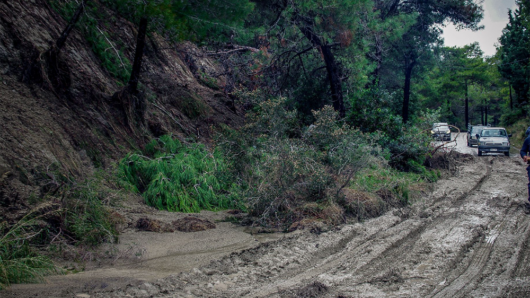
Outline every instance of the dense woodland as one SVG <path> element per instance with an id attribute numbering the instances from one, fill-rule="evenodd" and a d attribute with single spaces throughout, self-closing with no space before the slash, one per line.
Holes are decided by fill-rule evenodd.
<path id="1" fill-rule="evenodd" d="M 28 242 L 41 248 L 58 239 L 64 239 L 63 244 L 92 247 L 104 242 L 114 242 L 118 233 L 107 198 L 111 192 L 141 195 L 148 205 L 169 211 L 188 212 L 234 208 L 247 212 L 253 224 L 285 230 L 307 217 L 335 224 L 377 216 L 394 207 L 410 204 L 417 186 L 436 181 L 442 174 L 431 166 L 437 149 L 431 146 L 430 128 L 433 122 L 447 122 L 466 132 L 468 124 L 501 125 L 513 131 L 515 143 L 522 140 L 529 113 L 530 63 L 529 2 L 517 1 L 517 9 L 508 13 L 509 22 L 504 30 L 495 57 L 485 57 L 477 43 L 462 48 L 445 47 L 441 36 L 445 25 L 452 23 L 462 30 L 479 30 L 484 11 L 479 0 L 316 0 L 304 1 L 282 0 L 152 0 L 82 0 L 77 1 L 49 0 L 49 7 L 69 23 L 53 45 L 33 58 L 22 77 L 23 83 L 41 86 L 61 99 L 69 97 L 69 84 L 62 56 L 73 31 L 80 32 L 103 67 L 120 88 L 109 94 L 113 107 L 123 111 L 123 122 L 135 143 L 129 153 L 111 166 L 104 166 L 93 157 L 94 168 L 107 169 L 82 183 L 57 170 L 53 180 L 59 186 L 41 191 L 39 198 L 52 201 L 61 197 L 60 208 L 45 216 L 41 213 L 29 214 L 21 222 L 1 224 L 5 235 L 0 238 L 0 289 L 10 283 L 36 279 L 54 270 L 47 259 L 29 249 Z M 196 68 L 202 84 L 221 92 L 232 101 L 234 111 L 243 111 L 246 123 L 238 127 L 212 124 L 214 132 L 208 145 L 198 144 L 191 134 L 180 126 L 187 138 L 176 137 L 176 131 L 157 132 L 145 121 L 151 105 L 166 112 L 154 103 L 160 94 L 150 88 L 142 64 L 146 43 L 155 35 L 172 45 L 190 41 L 201 48 L 201 54 L 215 60 L 221 72 L 214 74 Z M 107 26 L 119 18 L 124 19 L 137 27 L 134 56 L 124 54 L 126 46 L 119 43 Z M 204 109 L 198 102 L 176 95 L 188 117 L 199 118 Z M 35 228 L 34 219 L 47 221 L 46 229 Z M 39 236 L 19 242 L 29 232 Z M 20 272 L 17 262 L 27 269 Z"/>
<path id="2" fill-rule="evenodd" d="M 424 112 L 439 112 L 441 119 L 464 129 L 469 124 L 511 125 L 518 119 L 527 115 L 528 85 L 528 8 L 524 1 L 518 1 L 517 10 L 508 12 L 509 22 L 500 39 L 497 54 L 492 57 L 485 57 L 476 43 L 460 48 L 444 47 L 441 35 L 446 24 L 452 23 L 462 30 L 481 30 L 479 25 L 483 12 L 480 2 L 468 0 L 434 1 L 365 0 L 345 1 L 191 1 L 184 3 L 169 0 L 153 1 L 136 1 L 132 0 L 67 2 L 55 0 L 50 3 L 67 18 L 71 17 L 71 26 L 78 22 L 111 73 L 128 87 L 132 93 L 137 93 L 145 36 L 156 32 L 172 42 L 191 41 L 203 47 L 224 66 L 230 79 L 223 87 L 228 94 L 234 95 L 250 91 L 267 95 L 263 97 L 286 97 L 289 110 L 296 110 L 305 124 L 310 124 L 314 119 L 310 112 L 331 104 L 338 113 L 341 120 L 365 132 L 381 131 L 393 136 L 396 125 L 413 124 Z M 121 56 L 118 49 L 115 56 L 101 52 L 105 42 L 92 31 L 98 19 L 98 6 L 106 6 L 138 26 L 137 50 L 133 62 Z M 58 52 L 67 39 L 68 27 L 55 45 Z"/>

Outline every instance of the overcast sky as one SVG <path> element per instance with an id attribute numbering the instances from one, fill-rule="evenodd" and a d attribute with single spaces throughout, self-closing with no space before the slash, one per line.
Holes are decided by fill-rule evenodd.
<path id="1" fill-rule="evenodd" d="M 469 30 L 465 30 L 457 31 L 452 24 L 444 28 L 442 28 L 444 32 L 443 36 L 446 46 L 458 46 L 460 47 L 476 41 L 479 42 L 481 48 L 485 55 L 489 56 L 493 56 L 496 51 L 495 44 L 498 43 L 498 38 L 502 35 L 502 31 L 505 27 L 508 21 L 508 9 L 516 9 L 515 0 L 485 0 L 483 4 L 484 12 L 484 17 L 480 24 L 485 26 L 485 28 L 476 32 Z"/>

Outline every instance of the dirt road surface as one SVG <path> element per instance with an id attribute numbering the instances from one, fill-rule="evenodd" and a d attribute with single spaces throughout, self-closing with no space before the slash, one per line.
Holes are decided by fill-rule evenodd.
<path id="1" fill-rule="evenodd" d="M 302 232 L 287 235 L 277 240 L 263 242 L 246 249 L 235 249 L 230 253 L 189 270 L 175 267 L 174 275 L 158 279 L 138 279 L 126 286 L 104 286 L 97 284 L 91 288 L 63 290 L 54 293 L 58 297 L 330 297 L 530 297 L 530 216 L 524 213 L 523 204 L 527 195 L 525 165 L 513 153 L 513 157 L 495 156 L 476 157 L 460 166 L 456 176 L 438 182 L 433 193 L 418 200 L 408 207 L 391 211 L 381 217 L 351 225 L 344 225 L 333 230 L 321 233 Z M 474 151 L 458 138 L 454 149 L 469 153 Z"/>

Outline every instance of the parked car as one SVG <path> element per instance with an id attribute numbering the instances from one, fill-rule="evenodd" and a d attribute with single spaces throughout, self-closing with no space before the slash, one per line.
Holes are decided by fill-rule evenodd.
<path id="1" fill-rule="evenodd" d="M 512 135 L 506 132 L 505 128 L 499 127 L 483 127 L 482 131 L 478 134 L 476 134 L 479 143 L 478 146 L 478 155 L 482 156 L 484 152 L 504 153 L 504 155 L 509 156 L 510 144 L 509 139 Z"/>
<path id="2" fill-rule="evenodd" d="M 469 130 L 468 129 L 467 140 L 467 146 L 470 147 L 474 145 L 479 145 L 478 143 L 478 139 L 476 136 L 478 133 L 480 136 L 481 131 L 483 130 L 485 126 L 479 125 L 474 125 L 476 126 L 471 126 Z"/>
<path id="3" fill-rule="evenodd" d="M 434 138 L 438 140 L 445 140 L 450 141 L 451 139 L 451 132 L 449 127 L 447 123 L 434 123 L 432 128 L 431 133 L 433 137 Z"/>

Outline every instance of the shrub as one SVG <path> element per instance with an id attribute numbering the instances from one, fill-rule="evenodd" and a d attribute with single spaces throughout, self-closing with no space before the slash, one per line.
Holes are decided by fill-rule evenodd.
<path id="1" fill-rule="evenodd" d="M 53 263 L 47 258 L 35 252 L 29 245 L 30 240 L 36 237 L 43 232 L 42 229 L 34 231 L 35 221 L 39 218 L 31 218 L 31 214 L 21 220 L 15 225 L 8 229 L 5 223 L 0 224 L 0 230 L 3 235 L 0 239 L 0 290 L 4 289 L 13 283 L 34 282 L 42 281 L 45 275 L 57 272 Z"/>
<path id="2" fill-rule="evenodd" d="M 248 181 L 249 186 L 246 195 L 248 199 L 249 210 L 252 215 L 260 216 L 264 224 L 273 221 L 284 222 L 295 216 L 294 211 L 302 201 L 321 201 L 326 198 L 325 192 L 332 181 L 331 176 L 322 162 L 322 155 L 311 147 L 299 140 L 279 139 L 270 138 L 259 145 L 260 158 L 254 161 L 251 176 L 245 177 Z"/>
<path id="3" fill-rule="evenodd" d="M 121 178 L 132 187 L 134 191 L 142 194 L 147 204 L 164 210 L 180 212 L 198 212 L 203 209 L 212 210 L 231 208 L 244 208 L 238 197 L 237 185 L 233 184 L 231 176 L 227 174 L 227 165 L 219 152 L 210 152 L 201 144 L 182 145 L 178 140 L 166 135 L 150 142 L 141 153 L 130 154 L 119 163 L 119 173 Z"/>
<path id="4" fill-rule="evenodd" d="M 241 196 L 245 198 L 251 215 L 259 218 L 258 223 L 269 226 L 286 227 L 309 216 L 336 224 L 344 219 L 344 212 L 360 219 L 380 215 L 391 207 L 408 205 L 410 197 L 410 186 L 434 175 L 423 167 L 420 162 L 427 151 L 430 138 L 414 125 L 406 130 L 399 130 L 400 134 L 394 140 L 380 133 L 364 133 L 338 120 L 338 115 L 330 105 L 313 112 L 314 123 L 302 131 L 298 124 L 298 115 L 287 108 L 288 104 L 283 98 L 259 101 L 248 115 L 251 123 L 237 131 L 225 127 L 216 139 L 217 148 L 225 155 L 231 173 L 240 186 Z M 403 173 L 389 166 L 389 160 L 407 169 L 412 173 Z M 387 146 L 383 151 L 380 143 Z"/>
<path id="5" fill-rule="evenodd" d="M 284 99 L 274 99 L 260 103 L 250 115 L 253 122 L 238 132 L 226 128 L 218 139 L 218 147 L 238 170 L 231 173 L 238 176 L 242 186 L 242 196 L 247 198 L 248 208 L 251 214 L 258 217 L 261 224 L 283 226 L 304 217 L 307 211 L 304 207 L 308 203 L 315 203 L 324 209 L 330 206 L 335 206 L 339 190 L 360 170 L 380 158 L 381 151 L 377 145 L 377 137 L 363 134 L 359 131 L 337 121 L 338 116 L 331 106 L 327 106 L 318 111 L 313 111 L 314 123 L 302 134 L 293 132 L 300 129 L 295 125 L 297 117 L 295 113 L 288 110 Z M 340 217 L 330 217 L 334 221 Z M 302 137 L 292 137 L 298 135 Z"/>
<path id="6" fill-rule="evenodd" d="M 118 233 L 115 227 L 116 223 L 112 217 L 110 210 L 102 203 L 103 199 L 107 197 L 105 191 L 99 188 L 100 181 L 90 180 L 80 185 L 75 185 L 70 188 L 66 195 L 65 205 L 63 219 L 64 228 L 75 238 L 77 244 L 92 246 L 96 246 L 104 242 L 113 243 L 117 240 Z"/>
<path id="7" fill-rule="evenodd" d="M 46 202 L 36 206 L 31 213 L 41 213 L 45 210 L 56 210 L 41 219 L 46 228 L 39 236 L 39 245 L 45 245 L 54 239 L 64 243 L 86 246 L 96 246 L 103 242 L 114 243 L 118 233 L 115 227 L 118 222 L 108 206 L 121 197 L 121 193 L 117 190 L 118 186 L 113 176 L 115 169 L 111 168 L 97 170 L 90 178 L 80 181 L 76 181 L 62 173 L 60 164 L 52 164 L 39 174 L 38 180 L 42 182 L 41 195 Z"/>

